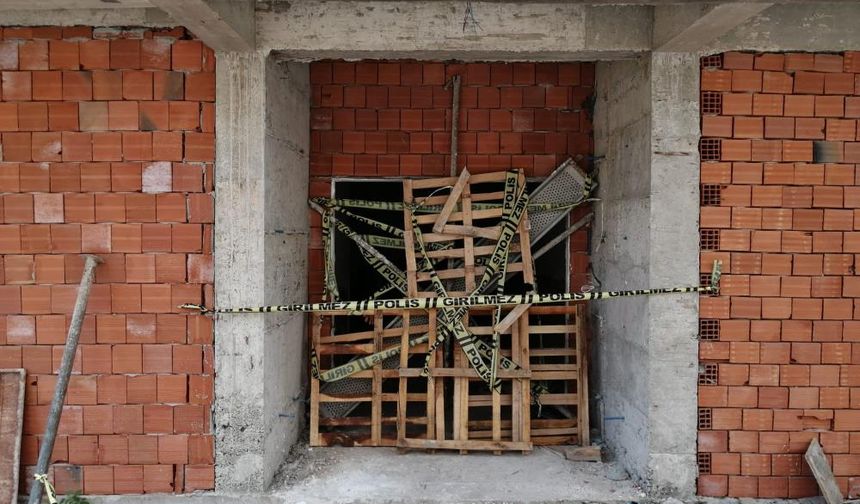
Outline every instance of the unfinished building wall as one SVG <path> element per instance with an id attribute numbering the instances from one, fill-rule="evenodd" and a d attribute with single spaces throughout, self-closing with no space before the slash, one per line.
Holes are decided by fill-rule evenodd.
<path id="1" fill-rule="evenodd" d="M 106 262 L 97 268 L 49 475 L 60 493 L 79 491 L 91 494 L 194 491 L 214 488 L 214 476 L 210 408 L 213 398 L 213 332 L 210 318 L 177 311 L 177 303 L 212 303 L 212 253 L 215 68 L 214 53 L 183 31 L 76 27 L 6 28 L 0 46 L 2 81 L 0 113 L 0 367 L 28 370 L 22 461 L 22 489 L 29 488 L 29 468 L 35 464 L 83 264 L 80 253 L 99 254 Z"/>
<path id="2" fill-rule="evenodd" d="M 529 177 L 545 177 L 567 157 L 574 157 L 582 168 L 590 167 L 592 147 L 590 112 L 588 102 L 594 81 L 594 65 L 590 63 L 477 63 L 460 64 L 401 61 L 366 61 L 360 62 L 322 61 L 311 64 L 312 103 L 311 118 L 310 196 L 330 196 L 332 177 L 397 177 L 444 176 L 450 173 L 451 90 L 444 86 L 455 73 L 462 76 L 458 167 L 474 173 L 520 168 Z M 321 222 L 318 212 L 310 211 L 311 227 L 309 283 L 311 300 L 321 300 L 323 289 Z M 587 233 L 582 229 L 571 237 L 571 288 L 577 290 L 588 281 Z"/>
<path id="3" fill-rule="evenodd" d="M 860 244 L 860 179 L 855 169 L 860 159 L 857 125 L 860 109 L 857 93 L 860 53 L 850 52 L 834 54 L 728 53 L 702 58 L 701 89 L 702 130 L 701 153 L 701 264 L 704 272 L 715 258 L 724 262 L 721 296 L 702 300 L 700 328 L 702 373 L 699 379 L 699 494 L 713 496 L 778 498 L 817 495 L 818 489 L 802 457 L 812 438 L 821 442 L 843 494 L 855 497 L 860 490 L 856 476 L 860 417 L 857 412 L 858 352 L 860 279 L 855 271 Z"/>

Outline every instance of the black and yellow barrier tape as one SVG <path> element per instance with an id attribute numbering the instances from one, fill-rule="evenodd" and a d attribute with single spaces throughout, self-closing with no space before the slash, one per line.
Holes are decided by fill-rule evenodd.
<path id="1" fill-rule="evenodd" d="M 502 215 L 500 235 L 483 273 L 475 289 L 474 294 L 484 292 L 499 274 L 504 274 L 508 253 L 528 203 L 528 196 L 524 187 L 518 188 L 518 172 L 510 171 L 506 173 L 505 190 L 505 200 L 510 208 Z M 461 307 L 451 313 L 443 309 L 443 316 L 447 318 L 449 323 L 440 325 L 441 330 L 438 338 L 429 348 L 422 374 L 429 377 L 432 354 L 446 339 L 446 332 L 452 333 L 480 378 L 496 390 L 501 388 L 501 380 L 493 380 L 493 373 L 483 359 L 473 343 L 479 339 L 467 332 L 462 325 L 462 319 L 467 310 Z M 416 216 L 413 212 L 412 219 L 417 251 L 423 259 L 425 267 L 429 268 L 433 289 L 439 297 L 448 297 L 445 289 L 428 258 Z"/>
<path id="2" fill-rule="evenodd" d="M 315 197 L 310 200 L 325 208 L 336 208 L 340 209 L 349 208 L 390 211 L 403 211 L 407 205 L 403 202 L 389 201 L 378 201 L 338 198 Z M 566 210 L 577 206 L 588 200 L 588 197 L 575 202 L 562 202 L 530 203 L 527 209 L 531 212 L 541 212 Z M 471 206 L 472 210 L 489 210 L 502 208 L 503 203 L 472 202 Z M 441 211 L 443 205 L 421 205 L 414 208 L 415 213 L 437 213 Z"/>
<path id="3" fill-rule="evenodd" d="M 188 309 L 198 311 L 203 314 L 273 313 L 286 312 L 325 312 L 347 314 L 357 314 L 382 310 L 426 310 L 430 309 L 508 306 L 522 304 L 543 304 L 567 302 L 600 300 L 627 297 L 673 294 L 694 293 L 718 294 L 718 286 L 700 286 L 698 287 L 678 287 L 631 290 L 558 293 L 546 294 L 499 294 L 450 297 L 383 299 L 356 301 L 343 301 L 248 307 L 218 308 L 209 309 L 202 305 L 189 303 L 179 305 L 179 309 Z"/>
<path id="4" fill-rule="evenodd" d="M 49 481 L 46 474 L 34 474 L 34 479 L 39 482 L 44 486 L 45 494 L 47 497 L 49 504 L 57 504 L 56 492 L 54 487 Z"/>

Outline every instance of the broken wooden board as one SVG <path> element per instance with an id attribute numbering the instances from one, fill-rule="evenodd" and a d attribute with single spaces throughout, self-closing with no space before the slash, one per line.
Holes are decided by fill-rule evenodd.
<path id="1" fill-rule="evenodd" d="M 804 457 L 810 467 L 827 504 L 843 504 L 843 499 L 842 493 L 836 481 L 822 449 L 817 439 L 812 439 Z"/>
<path id="2" fill-rule="evenodd" d="M 596 445 L 592 445 L 590 446 L 559 446 L 554 448 L 562 452 L 567 460 L 575 461 L 596 462 L 602 462 L 602 450 L 600 446 Z"/>
<path id="3" fill-rule="evenodd" d="M 0 503 L 16 503 L 18 495 L 19 467 L 23 417 L 25 378 L 26 371 L 22 369 L 0 369 Z"/>

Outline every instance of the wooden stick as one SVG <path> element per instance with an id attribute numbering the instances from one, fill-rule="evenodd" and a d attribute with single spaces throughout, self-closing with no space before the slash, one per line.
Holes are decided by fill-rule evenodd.
<path id="1" fill-rule="evenodd" d="M 320 380 L 313 377 L 311 377 L 310 425 L 309 446 L 322 446 L 319 427 L 320 423 Z M 319 349 L 322 329 L 322 314 L 314 313 L 312 317 L 312 337 L 311 344 L 313 349 Z"/>
<path id="2" fill-rule="evenodd" d="M 452 101 L 452 118 L 451 141 L 451 157 L 450 172 L 451 176 L 457 176 L 458 146 L 459 114 L 460 89 L 461 79 L 460 75 L 454 75 L 452 81 L 453 94 Z"/>
<path id="3" fill-rule="evenodd" d="M 533 305 L 529 304 L 520 304 L 522 305 L 517 305 L 494 327 L 493 331 L 500 333 L 506 333 L 514 322 Z"/>
<path id="4" fill-rule="evenodd" d="M 53 449 L 72 368 L 79 340 L 81 327 L 84 319 L 90 291 L 97 265 L 104 261 L 96 255 L 84 255 L 86 260 L 79 289 L 61 362 L 45 430 L 41 443 L 35 474 L 46 474 Z M 36 504 L 41 501 L 43 485 L 38 481 L 34 480 L 31 484 L 29 499 L 29 504 Z"/>
<path id="5" fill-rule="evenodd" d="M 484 238 L 492 240 L 498 240 L 501 233 L 501 227 L 497 226 L 490 228 L 482 228 L 474 226 L 454 225 L 449 224 L 443 226 L 438 232 L 434 225 L 434 231 L 449 235 L 461 235 L 475 238 Z"/>
<path id="6" fill-rule="evenodd" d="M 375 446 L 379 446 L 381 442 L 382 426 L 381 420 L 382 416 L 382 362 L 378 362 L 373 368 L 371 416 L 372 421 L 371 426 L 371 441 Z M 382 350 L 383 344 L 382 332 L 383 328 L 383 317 L 381 313 L 377 313 L 374 317 L 374 330 L 375 334 L 374 343 L 374 351 L 378 352 Z M 401 400 L 401 395 L 398 393 L 397 400 Z"/>
<path id="7" fill-rule="evenodd" d="M 445 226 L 446 225 L 451 214 L 455 209 L 460 198 L 464 187 L 468 182 L 470 174 L 467 169 L 464 168 L 452 190 L 441 211 L 437 217 L 433 229 L 435 233 L 442 233 Z"/>
<path id="8" fill-rule="evenodd" d="M 533 253 L 534 260 L 535 259 L 539 258 L 563 240 L 572 234 L 590 223 L 594 217 L 594 213 L 590 213 L 580 219 L 570 227 L 562 233 L 543 246 L 537 251 Z"/>

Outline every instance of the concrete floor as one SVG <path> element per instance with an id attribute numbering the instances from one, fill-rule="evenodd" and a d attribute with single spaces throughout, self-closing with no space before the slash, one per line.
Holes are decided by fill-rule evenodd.
<path id="1" fill-rule="evenodd" d="M 530 455 L 508 454 L 497 456 L 488 454 L 420 453 L 398 453 L 396 449 L 378 448 L 310 448 L 300 445 L 280 469 L 269 492 L 262 494 L 245 494 L 204 492 L 182 495 L 87 496 L 92 504 L 423 504 L 449 503 L 614 504 L 777 504 L 785 502 L 796 504 L 823 504 L 821 497 L 788 501 L 769 499 L 720 499 L 708 498 L 678 499 L 649 497 L 630 479 L 616 480 L 623 472 L 613 463 L 570 462 L 552 448 L 538 448 Z"/>
<path id="2" fill-rule="evenodd" d="M 607 502 L 640 500 L 645 496 L 631 480 L 613 481 L 606 476 L 613 472 L 608 464 L 567 461 L 562 455 L 547 448 L 538 448 L 530 455 L 510 454 L 498 456 L 490 454 L 420 453 L 398 453 L 395 449 L 375 448 L 305 448 L 294 456 L 293 461 L 283 467 L 272 493 L 290 503 L 302 502 L 307 504 L 377 502 L 420 503 L 489 502 L 520 502 L 524 503 L 594 501 Z"/>

